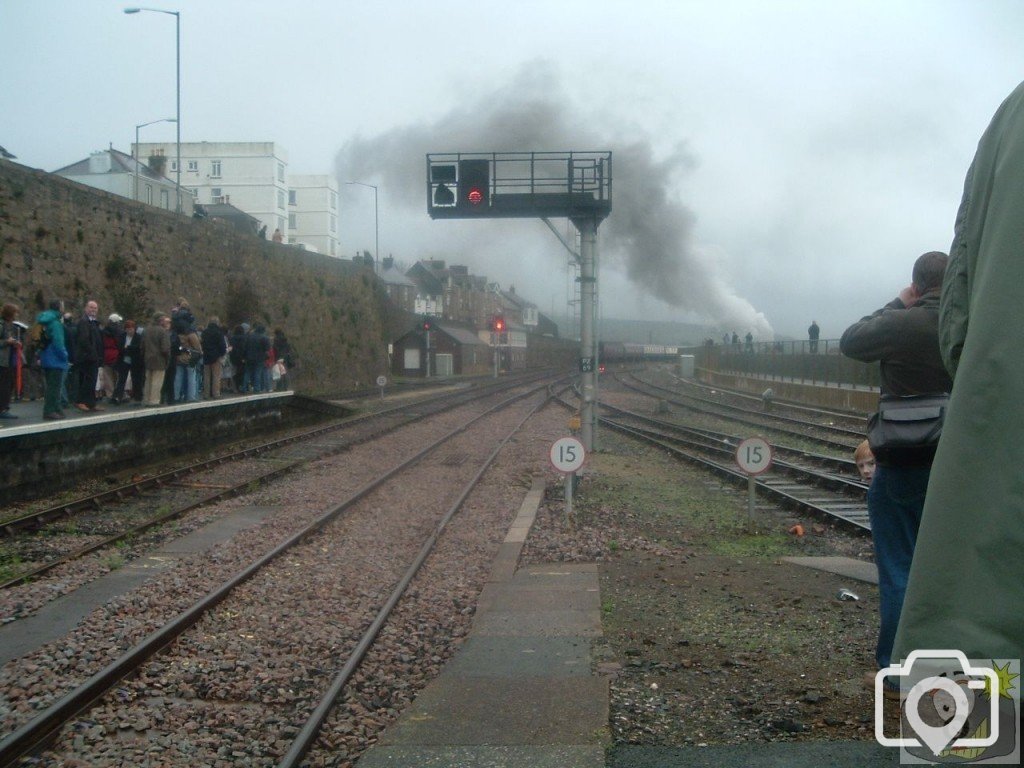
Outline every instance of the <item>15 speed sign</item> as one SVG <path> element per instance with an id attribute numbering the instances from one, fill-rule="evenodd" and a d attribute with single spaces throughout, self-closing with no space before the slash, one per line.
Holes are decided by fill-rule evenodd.
<path id="1" fill-rule="evenodd" d="M 750 475 L 757 475 L 763 473 L 770 467 L 772 459 L 771 447 L 767 441 L 759 437 L 752 437 L 743 440 L 738 446 L 735 457 L 737 463 L 741 470 Z"/>
<path id="2" fill-rule="evenodd" d="M 575 437 L 564 437 L 555 441 L 551 446 L 549 455 L 552 466 L 561 473 L 573 473 L 582 466 L 585 458 L 585 452 L 583 444 Z"/>

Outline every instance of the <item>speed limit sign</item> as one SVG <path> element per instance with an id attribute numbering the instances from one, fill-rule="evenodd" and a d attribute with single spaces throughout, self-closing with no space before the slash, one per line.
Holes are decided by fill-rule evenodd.
<path id="1" fill-rule="evenodd" d="M 759 437 L 752 437 L 743 440 L 738 446 L 735 457 L 737 463 L 741 470 L 750 475 L 758 475 L 769 469 L 772 459 L 772 452 L 771 447 L 767 441 Z"/>
<path id="2" fill-rule="evenodd" d="M 561 473 L 573 473 L 582 466 L 585 458 L 585 452 L 583 444 L 575 437 L 564 437 L 555 441 L 551 446 L 549 455 L 552 466 Z"/>

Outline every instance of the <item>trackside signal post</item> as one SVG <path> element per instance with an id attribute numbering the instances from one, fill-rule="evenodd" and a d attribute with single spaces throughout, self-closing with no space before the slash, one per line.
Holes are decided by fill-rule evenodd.
<path id="1" fill-rule="evenodd" d="M 581 327 L 580 370 L 582 381 L 581 437 L 586 451 L 593 450 L 597 419 L 597 345 L 596 340 L 597 273 L 596 268 L 597 227 L 612 211 L 612 159 L 610 151 L 594 152 L 562 152 L 451 153 L 427 155 L 427 191 L 428 213 L 434 219 L 506 218 L 569 218 L 580 233 L 581 247 L 579 255 L 581 290 Z"/>

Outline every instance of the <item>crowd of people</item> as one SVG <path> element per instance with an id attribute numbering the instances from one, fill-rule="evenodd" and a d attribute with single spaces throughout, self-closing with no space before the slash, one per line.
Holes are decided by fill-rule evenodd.
<path id="1" fill-rule="evenodd" d="M 283 329 L 276 329 L 271 337 L 263 324 L 242 323 L 230 329 L 213 315 L 201 331 L 188 301 L 181 297 L 170 311 L 153 313 L 146 324 L 113 312 L 101 323 L 98 301 L 88 300 L 77 318 L 58 300 L 52 300 L 30 325 L 20 320 L 21 308 L 12 302 L 3 305 L 0 318 L 0 419 L 17 419 L 9 410 L 12 399 L 43 399 L 43 418 L 50 420 L 65 419 L 70 408 L 90 413 L 125 404 L 150 407 L 219 398 L 225 393 L 257 393 L 288 389 L 289 371 L 295 367 L 295 357 Z"/>

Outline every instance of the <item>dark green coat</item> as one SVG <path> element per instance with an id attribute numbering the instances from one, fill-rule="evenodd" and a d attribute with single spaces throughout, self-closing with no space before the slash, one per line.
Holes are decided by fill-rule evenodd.
<path id="1" fill-rule="evenodd" d="M 963 200 L 959 211 L 940 303 L 940 345 L 943 358 L 954 379 L 951 400 L 932 471 L 893 657 L 902 659 L 913 649 L 959 649 L 974 658 L 1024 658 L 1024 82 L 1000 107 L 980 142 L 966 180 Z"/>

